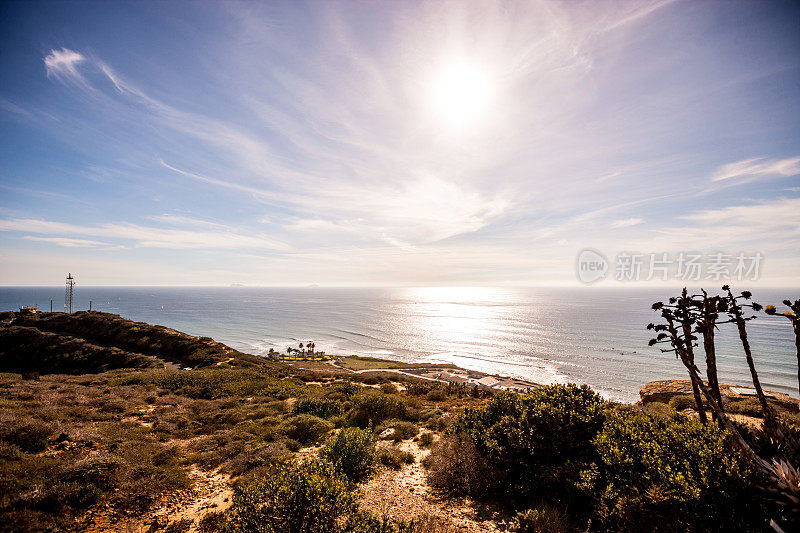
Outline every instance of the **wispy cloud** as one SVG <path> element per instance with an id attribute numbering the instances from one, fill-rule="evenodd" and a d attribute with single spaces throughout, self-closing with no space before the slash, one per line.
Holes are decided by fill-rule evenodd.
<path id="1" fill-rule="evenodd" d="M 83 239 L 79 239 L 60 237 L 39 237 L 27 235 L 22 238 L 31 241 L 42 242 L 55 244 L 59 246 L 71 248 L 84 248 L 105 247 L 110 246 L 109 243 Z"/>
<path id="2" fill-rule="evenodd" d="M 299 4 L 198 4 L 190 7 L 199 20 L 209 16 L 208 31 L 151 40 L 182 52 L 160 56 L 147 39 L 123 47 L 101 32 L 74 27 L 86 49 L 48 47 L 40 59 L 46 69 L 31 97 L 11 87 L 0 96 L 0 112 L 41 130 L 44 158 L 14 161 L 1 186 L 11 200 L 0 206 L 2 240 L 12 248 L 27 238 L 25 250 L 84 246 L 84 256 L 104 254 L 104 243 L 164 264 L 202 270 L 187 250 L 212 250 L 213 272 L 253 281 L 269 272 L 269 282 L 342 279 L 380 283 L 496 278 L 513 280 L 572 274 L 572 248 L 585 245 L 611 252 L 616 246 L 737 246 L 761 240 L 795 257 L 793 215 L 774 195 L 794 195 L 791 180 L 761 188 L 761 178 L 800 175 L 800 158 L 773 151 L 794 141 L 781 132 L 790 127 L 763 117 L 795 116 L 789 97 L 768 100 L 775 83 L 788 83 L 798 61 L 787 53 L 760 54 L 758 46 L 775 48 L 773 31 L 747 40 L 748 57 L 766 57 L 758 64 L 719 61 L 733 35 L 716 23 L 714 33 L 677 38 L 674 29 L 686 24 L 708 24 L 718 8 L 668 0 L 573 3 L 545 2 L 490 2 L 366 3 L 357 11 L 333 2 L 310 11 Z M 487 77 L 486 108 L 479 121 L 443 121 L 433 83 L 453 65 L 466 64 Z M 145 21 L 122 5 L 120 25 L 146 35 Z M 731 194 L 709 194 L 734 185 L 765 205 L 746 204 Z M 76 186 L 65 190 L 52 176 L 64 174 Z M 89 206 L 74 225 L 74 202 Z M 63 191 L 76 191 L 77 200 L 61 202 Z M 374 33 L 372 21 L 392 21 Z M 763 102 L 755 119 L 750 101 Z"/>
<path id="3" fill-rule="evenodd" d="M 150 220 L 167 224 L 174 225 L 200 227 L 223 228 L 228 227 L 223 224 L 182 215 L 168 214 L 162 215 L 154 215 L 146 217 Z"/>
<path id="4" fill-rule="evenodd" d="M 769 175 L 790 176 L 800 175 L 800 157 L 796 157 L 777 160 L 760 157 L 744 160 L 724 165 L 714 172 L 710 178 L 714 181 L 719 181 L 744 177 L 753 177 Z"/>
<path id="5" fill-rule="evenodd" d="M 678 217 L 682 219 L 709 225 L 730 225 L 745 228 L 751 228 L 750 231 L 756 231 L 760 228 L 768 227 L 773 228 L 784 228 L 793 234 L 800 234 L 800 198 L 784 199 L 750 205 L 727 206 L 722 208 L 705 210 Z"/>
<path id="6" fill-rule="evenodd" d="M 624 219 L 616 220 L 611 223 L 611 228 L 621 228 L 635 226 L 643 223 L 646 221 L 642 218 L 628 218 Z"/>
<path id="7" fill-rule="evenodd" d="M 63 82 L 76 82 L 85 83 L 84 78 L 78 70 L 78 65 L 87 59 L 81 53 L 65 48 L 59 50 L 52 49 L 44 58 L 47 75 L 52 76 Z"/>
<path id="8" fill-rule="evenodd" d="M 130 224 L 104 224 L 97 226 L 84 226 L 40 219 L 0 219 L 0 231 L 11 231 L 27 233 L 59 235 L 78 235 L 119 239 L 131 243 L 134 247 L 176 249 L 211 249 L 290 250 L 289 246 L 262 234 L 252 235 L 243 234 L 231 229 L 224 231 L 199 231 Z"/>

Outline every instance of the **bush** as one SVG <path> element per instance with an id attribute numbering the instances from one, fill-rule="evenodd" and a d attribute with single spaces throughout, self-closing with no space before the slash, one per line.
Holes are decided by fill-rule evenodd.
<path id="1" fill-rule="evenodd" d="M 421 447 L 425 447 L 429 446 L 433 443 L 434 439 L 434 434 L 429 431 L 424 431 L 420 436 L 419 440 L 419 444 Z"/>
<path id="2" fill-rule="evenodd" d="M 409 452 L 401 450 L 395 446 L 383 448 L 379 451 L 379 459 L 382 465 L 395 469 L 399 469 L 403 464 L 411 464 L 415 462 L 414 456 Z"/>
<path id="3" fill-rule="evenodd" d="M 404 421 L 398 421 L 393 424 L 394 431 L 393 438 L 396 442 L 399 441 L 414 438 L 419 432 L 419 428 L 415 423 Z"/>
<path id="4" fill-rule="evenodd" d="M 568 533 L 575 530 L 570 523 L 568 516 L 564 510 L 546 504 L 540 507 L 517 513 L 511 525 L 510 530 L 514 533 Z"/>
<path id="5" fill-rule="evenodd" d="M 354 423 L 362 427 L 365 427 L 369 424 L 377 425 L 385 420 L 395 418 L 405 418 L 408 413 L 408 407 L 403 399 L 395 395 L 388 395 L 376 392 L 366 394 L 357 396 L 353 398 L 353 407 L 350 416 Z"/>
<path id="6" fill-rule="evenodd" d="M 430 454 L 422 463 L 428 468 L 427 477 L 430 484 L 444 492 L 455 495 L 469 495 L 477 497 L 486 496 L 500 484 L 502 472 L 490 463 L 486 457 L 480 453 L 471 437 L 462 433 L 449 433 L 434 445 Z"/>
<path id="7" fill-rule="evenodd" d="M 341 394 L 347 398 L 350 398 L 355 395 L 361 391 L 362 387 L 357 384 L 350 381 L 337 381 L 333 383 L 333 390 L 338 393 Z"/>
<path id="8" fill-rule="evenodd" d="M 578 387 L 574 385 L 554 385 L 540 388 L 524 396 L 508 393 L 497 394 L 481 409 L 469 410 L 455 421 L 449 432 L 464 441 L 471 441 L 479 455 L 485 458 L 502 476 L 495 487 L 486 485 L 495 478 L 489 477 L 478 487 L 480 492 L 495 490 L 496 494 L 505 498 L 510 494 L 523 499 L 537 499 L 569 497 L 582 493 L 580 472 L 595 460 L 596 456 L 592 440 L 602 428 L 605 417 L 605 401 L 586 386 Z M 469 479 L 487 478 L 480 472 L 475 472 Z M 474 467 L 482 466 L 481 461 L 471 460 Z M 471 480 L 468 488 L 477 488 Z M 466 485 L 463 490 L 469 494 Z"/>
<path id="9" fill-rule="evenodd" d="M 310 414 L 318 417 L 327 419 L 342 414 L 342 404 L 339 400 L 311 398 L 304 398 L 297 401 L 293 409 L 293 414 Z"/>
<path id="10" fill-rule="evenodd" d="M 292 439 L 304 444 L 308 444 L 318 442 L 320 438 L 333 429 L 333 424 L 325 420 L 315 416 L 306 414 L 302 414 L 286 419 L 280 426 L 285 435 Z"/>
<path id="11" fill-rule="evenodd" d="M 398 388 L 392 383 L 385 383 L 380 386 L 381 393 L 382 392 L 385 394 L 397 394 L 398 392 Z"/>
<path id="12" fill-rule="evenodd" d="M 2 425 L 5 427 L 0 428 L 0 438 L 11 444 L 13 444 L 23 451 L 29 453 L 37 453 L 43 451 L 48 445 L 50 437 L 55 433 L 54 429 L 48 424 L 32 417 Z"/>
<path id="13" fill-rule="evenodd" d="M 298 465 L 288 464 L 281 467 L 271 475 L 258 478 L 236 490 L 225 529 L 226 533 L 268 532 L 273 533 L 333 533 L 345 530 L 339 518 L 356 515 L 358 507 L 356 494 L 348 490 L 347 479 L 328 463 L 320 461 L 309 461 Z"/>
<path id="14" fill-rule="evenodd" d="M 670 398 L 668 405 L 676 411 L 682 411 L 687 409 L 691 409 L 697 411 L 697 405 L 695 400 L 693 396 L 685 395 L 678 395 Z"/>
<path id="15" fill-rule="evenodd" d="M 330 437 L 320 451 L 320 458 L 329 462 L 340 472 L 344 474 L 351 482 L 357 483 L 368 477 L 374 470 L 377 454 L 374 440 L 368 432 L 357 428 L 344 428 L 334 436 Z"/>
<path id="16" fill-rule="evenodd" d="M 221 533 L 226 523 L 225 513 L 217 511 L 212 511 L 201 518 L 198 524 L 198 533 Z"/>
<path id="17" fill-rule="evenodd" d="M 731 402 L 727 407 L 727 411 L 751 417 L 763 418 L 763 412 L 759 401 L 755 398 L 747 398 L 742 400 Z"/>
<path id="18" fill-rule="evenodd" d="M 91 484 L 104 490 L 111 490 L 116 486 L 116 482 L 118 475 L 123 467 L 122 463 L 116 457 L 103 455 L 83 459 L 64 471 L 64 479 L 68 482 L 74 482 L 83 485 Z"/>
<path id="19" fill-rule="evenodd" d="M 759 531 L 766 525 L 766 516 L 756 486 L 757 478 L 753 469 L 733 451 L 727 434 L 711 424 L 704 426 L 693 420 L 678 416 L 672 418 L 641 413 L 619 413 L 612 415 L 595 441 L 599 456 L 599 503 L 591 522 L 592 529 L 600 531 Z"/>
<path id="20" fill-rule="evenodd" d="M 447 399 L 447 395 L 445 391 L 440 388 L 436 388 L 431 390 L 427 393 L 426 397 L 429 401 L 433 401 L 438 402 L 443 401 Z"/>

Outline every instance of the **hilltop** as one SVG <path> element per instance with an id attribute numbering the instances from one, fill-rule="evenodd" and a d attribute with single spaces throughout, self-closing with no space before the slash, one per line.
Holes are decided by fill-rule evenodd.
<path id="1" fill-rule="evenodd" d="M 197 337 L 162 326 L 131 321 L 114 314 L 92 311 L 82 311 L 70 314 L 61 312 L 45 313 L 4 313 L 4 324 L 0 329 L 0 371 L 74 374 L 88 372 L 97 372 L 121 368 L 162 368 L 166 365 L 179 365 L 193 367 L 206 367 L 211 365 L 250 366 L 264 364 L 262 358 L 237 351 L 208 337 Z"/>

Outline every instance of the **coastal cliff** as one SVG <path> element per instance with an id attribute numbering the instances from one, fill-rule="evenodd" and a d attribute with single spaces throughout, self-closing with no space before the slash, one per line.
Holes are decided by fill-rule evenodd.
<path id="1" fill-rule="evenodd" d="M 197 367 L 224 364 L 232 366 L 250 366 L 264 363 L 262 358 L 237 351 L 208 337 L 197 337 L 162 326 L 132 321 L 115 314 L 91 311 L 72 313 L 13 313 L 5 319 L 0 327 L 0 370 L 13 372 L 68 373 L 99 372 L 120 368 L 152 368 L 167 365 Z"/>
<path id="2" fill-rule="evenodd" d="M 690 380 L 662 380 L 648 383 L 639 390 L 642 403 L 646 404 L 655 402 L 668 403 L 675 397 L 692 397 L 692 389 Z M 754 388 L 743 387 L 727 384 L 720 384 L 720 392 L 723 399 L 723 405 L 727 405 L 755 398 Z M 800 400 L 780 392 L 765 390 L 769 401 L 778 411 L 797 412 L 800 408 Z"/>

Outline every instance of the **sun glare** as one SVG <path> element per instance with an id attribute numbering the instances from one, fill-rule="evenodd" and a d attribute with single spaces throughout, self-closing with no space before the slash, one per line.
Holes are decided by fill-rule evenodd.
<path id="1" fill-rule="evenodd" d="M 445 122 L 454 126 L 464 126 L 475 122 L 486 114 L 491 100 L 491 86 L 489 73 L 477 66 L 466 63 L 455 63 L 447 66 L 438 73 L 432 85 L 433 107 L 438 116 Z"/>

